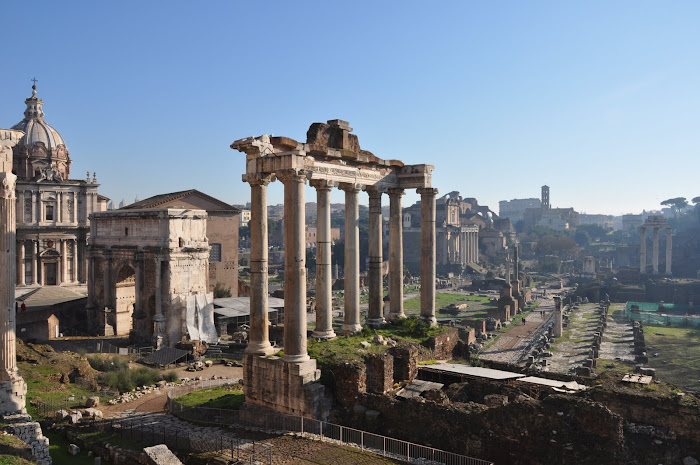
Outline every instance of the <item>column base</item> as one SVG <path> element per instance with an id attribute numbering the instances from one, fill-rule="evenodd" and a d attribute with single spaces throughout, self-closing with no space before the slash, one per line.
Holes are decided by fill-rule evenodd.
<path id="1" fill-rule="evenodd" d="M 386 319 L 389 321 L 395 321 L 400 319 L 404 319 L 406 318 L 406 314 L 404 313 L 389 313 Z"/>
<path id="2" fill-rule="evenodd" d="M 435 317 L 436 316 L 427 316 L 421 315 L 420 318 L 423 321 L 427 322 L 431 327 L 436 326 L 438 325 L 437 321 Z"/>
<path id="3" fill-rule="evenodd" d="M 0 415 L 4 415 L 20 413 L 26 413 L 26 398 L 27 388 L 26 384 L 22 378 L 18 376 L 16 378 L 6 381 L 0 382 Z"/>
<path id="4" fill-rule="evenodd" d="M 380 328 L 386 325 L 386 320 L 382 317 L 383 318 L 369 319 L 367 321 L 367 326 L 368 326 L 375 329 Z"/>
<path id="5" fill-rule="evenodd" d="M 316 339 L 332 339 L 336 337 L 337 336 L 334 330 L 330 329 L 331 330 L 319 330 L 321 331 L 314 330 L 312 333 L 312 337 Z"/>
<path id="6" fill-rule="evenodd" d="M 285 362 L 290 363 L 300 363 L 307 362 L 311 359 L 309 355 L 307 354 L 294 355 L 290 355 L 284 354 L 282 358 Z"/>
<path id="7" fill-rule="evenodd" d="M 354 324 L 343 324 L 341 328 L 343 334 L 354 334 L 359 332 L 362 330 L 362 326 L 358 323 Z"/>
<path id="8" fill-rule="evenodd" d="M 265 356 L 270 355 L 276 352 L 275 348 L 272 347 L 269 341 L 259 342 L 254 342 L 250 341 L 244 352 L 245 354 L 256 355 L 261 355 Z"/>

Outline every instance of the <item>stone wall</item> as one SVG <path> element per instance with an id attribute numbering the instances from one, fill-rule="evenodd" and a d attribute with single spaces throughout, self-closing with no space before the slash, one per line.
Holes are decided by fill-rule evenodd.
<path id="1" fill-rule="evenodd" d="M 31 447 L 33 457 L 38 465 L 51 465 L 52 461 L 49 455 L 49 439 L 43 436 L 40 424 L 32 420 L 31 416 L 25 413 L 1 416 L 2 422 L 6 424 L 5 430 L 18 437 L 24 442 Z"/>
<path id="2" fill-rule="evenodd" d="M 394 357 L 390 354 L 386 352 L 380 354 L 372 354 L 367 357 L 366 366 L 366 388 L 367 392 L 379 394 L 385 394 L 393 390 L 394 378 Z"/>
<path id="3" fill-rule="evenodd" d="M 453 359 L 453 355 L 456 347 L 458 346 L 459 340 L 459 332 L 457 328 L 451 328 L 435 336 L 430 338 L 428 342 L 429 348 L 433 351 L 432 358 L 438 360 L 449 360 Z"/>

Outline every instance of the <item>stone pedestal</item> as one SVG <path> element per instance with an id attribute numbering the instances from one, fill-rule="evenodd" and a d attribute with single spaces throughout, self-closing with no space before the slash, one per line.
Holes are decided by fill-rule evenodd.
<path id="1" fill-rule="evenodd" d="M 278 357 L 271 356 L 267 357 L 252 355 L 244 355 L 244 391 L 247 403 L 273 409 L 279 412 L 323 420 L 327 420 L 330 408 L 330 400 L 325 396 L 325 387 L 318 382 L 321 374 L 316 365 L 316 360 L 312 359 L 297 363 L 288 363 Z"/>

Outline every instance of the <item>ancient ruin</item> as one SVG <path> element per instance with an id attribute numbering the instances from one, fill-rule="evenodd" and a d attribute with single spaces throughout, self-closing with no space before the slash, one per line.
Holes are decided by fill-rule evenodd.
<path id="1" fill-rule="evenodd" d="M 189 339 L 209 341 L 213 325 L 213 315 L 198 315 L 211 301 L 211 295 L 207 298 L 207 274 L 209 247 L 206 235 L 206 211 L 168 208 L 149 210 L 122 210 L 96 213 L 92 215 L 91 234 L 88 246 L 89 258 L 88 296 L 87 313 L 90 327 L 102 335 L 130 336 L 134 341 L 151 343 L 157 348 L 176 345 L 187 334 Z"/>
<path id="2" fill-rule="evenodd" d="M 659 230 L 664 228 L 666 236 L 666 249 L 665 274 L 671 275 L 672 253 L 672 231 L 671 227 L 663 216 L 655 215 L 650 215 L 640 229 L 640 273 L 647 273 L 647 244 L 646 235 L 647 229 L 651 229 L 653 233 L 652 240 L 652 266 L 653 274 L 659 274 Z"/>
<path id="3" fill-rule="evenodd" d="M 333 337 L 331 308 L 330 249 L 330 190 L 335 187 L 345 191 L 345 284 L 343 333 L 354 333 L 361 330 L 360 307 L 358 205 L 360 191 L 368 192 L 370 202 L 369 314 L 366 323 L 374 327 L 384 324 L 383 312 L 381 196 L 388 192 L 390 201 L 390 245 L 389 270 L 390 318 L 403 318 L 403 263 L 401 198 L 406 189 L 417 189 L 421 196 L 421 317 L 432 325 L 436 325 L 435 312 L 436 244 L 435 226 L 437 189 L 431 186 L 432 165 L 407 165 L 397 160 L 383 160 L 362 149 L 348 122 L 333 119 L 327 123 L 315 123 L 310 126 L 305 144 L 290 138 L 264 135 L 237 140 L 230 147 L 246 154 L 246 173 L 242 179 L 251 185 L 251 327 L 245 363 L 246 399 L 251 403 L 301 415 L 323 417 L 320 391 L 312 386 L 321 374 L 307 352 L 305 237 L 305 212 L 304 189 L 307 180 L 317 191 L 318 240 L 316 326 L 314 337 Z M 264 357 L 275 351 L 269 343 L 267 305 L 268 269 L 266 185 L 278 178 L 284 185 L 285 276 L 284 358 Z"/>

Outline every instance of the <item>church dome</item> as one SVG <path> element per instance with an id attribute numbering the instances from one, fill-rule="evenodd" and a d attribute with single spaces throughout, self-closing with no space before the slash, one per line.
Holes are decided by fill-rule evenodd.
<path id="1" fill-rule="evenodd" d="M 36 96 L 36 86 L 32 86 L 32 97 L 26 99 L 27 108 L 24 113 L 25 118 L 20 122 L 11 128 L 22 131 L 26 134 L 18 144 L 28 147 L 32 147 L 37 142 L 41 142 L 49 150 L 57 149 L 61 145 L 65 146 L 65 142 L 57 130 L 44 121 L 43 101 Z"/>
<path id="2" fill-rule="evenodd" d="M 27 106 L 25 111 L 23 120 L 11 128 L 23 131 L 25 135 L 14 148 L 15 156 L 14 165 L 17 175 L 23 178 L 33 178 L 40 172 L 47 169 L 60 173 L 63 179 L 67 179 L 71 161 L 64 140 L 57 130 L 52 127 L 44 120 L 43 101 L 37 97 L 36 84 L 32 88 L 32 96 L 24 100 Z"/>

